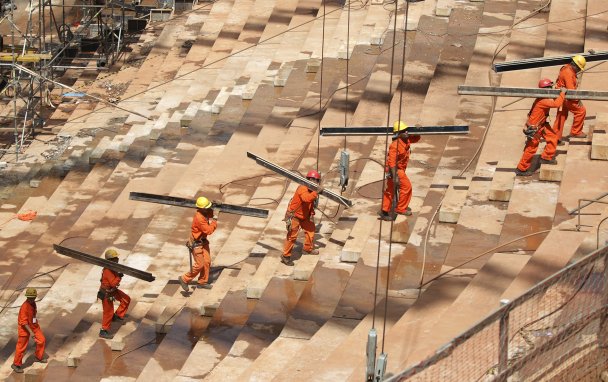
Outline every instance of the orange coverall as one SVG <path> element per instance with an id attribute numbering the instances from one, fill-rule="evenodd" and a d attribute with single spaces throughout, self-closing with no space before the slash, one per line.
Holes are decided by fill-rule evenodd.
<path id="1" fill-rule="evenodd" d="M 420 136 L 409 136 L 405 142 L 401 138 L 394 139 L 389 148 L 388 158 L 386 162 L 385 171 L 389 172 L 392 167 L 397 167 L 396 173 L 399 178 L 400 183 L 399 192 L 399 198 L 395 212 L 400 213 L 405 213 L 412 196 L 412 188 L 411 183 L 406 174 L 406 170 L 409 160 L 411 150 L 409 144 L 419 142 Z M 393 198 L 394 188 L 394 182 L 392 178 L 389 178 L 387 184 L 383 197 L 382 210 L 387 213 L 391 210 L 391 206 Z"/>
<path id="2" fill-rule="evenodd" d="M 283 252 L 283 257 L 290 257 L 295 242 L 300 228 L 304 229 L 305 235 L 303 250 L 307 252 L 311 252 L 313 248 L 313 244 L 315 229 L 314 221 L 311 221 L 311 216 L 314 216 L 314 202 L 318 197 L 318 193 L 314 190 L 310 190 L 307 186 L 301 185 L 297 189 L 288 207 L 287 214 L 293 213 L 290 229 L 287 234 Z"/>
<path id="3" fill-rule="evenodd" d="M 36 315 L 37 310 L 35 301 L 31 301 L 28 299 L 21 306 L 18 317 L 18 338 L 15 355 L 13 363 L 18 366 L 22 366 L 23 357 L 28 345 L 30 334 L 26 328 L 27 325 L 33 333 L 36 346 L 35 355 L 37 359 L 43 359 L 45 347 L 45 338 L 40 328 Z"/>
<path id="4" fill-rule="evenodd" d="M 546 145 L 542 155 L 543 159 L 550 160 L 555 153 L 557 141 L 555 132 L 547 121 L 550 108 L 557 108 L 561 107 L 564 101 L 565 93 L 561 93 L 555 100 L 549 99 L 539 98 L 535 100 L 528 115 L 526 126 L 537 128 L 537 131 L 531 139 L 527 138 L 523 154 L 517 167 L 521 171 L 525 171 L 529 169 L 531 164 L 532 159 L 536 153 L 541 137 L 545 136 Z"/>
<path id="5" fill-rule="evenodd" d="M 115 272 L 107 268 L 103 268 L 101 282 L 101 287 L 106 293 L 106 297 L 102 301 L 103 310 L 102 325 L 102 329 L 106 331 L 110 329 L 111 324 L 114 313 L 121 318 L 124 318 L 129 306 L 131 300 L 128 295 L 117 288 L 121 281 L 121 277 Z M 111 297 L 119 302 L 119 307 L 114 312 L 114 303 L 107 298 Z"/>
<path id="6" fill-rule="evenodd" d="M 192 252 L 194 260 L 194 264 L 191 271 L 187 272 L 182 276 L 182 280 L 187 284 L 198 275 L 198 284 L 202 285 L 207 284 L 209 278 L 209 274 L 211 262 L 209 243 L 206 237 L 210 235 L 217 229 L 217 223 L 215 219 L 212 219 L 213 215 L 212 210 L 208 210 L 211 216 L 205 216 L 201 211 L 197 210 L 192 221 L 190 243 L 194 245 Z M 198 245 L 194 242 L 201 242 Z"/>
<path id="7" fill-rule="evenodd" d="M 562 138 L 564 125 L 569 113 L 569 111 L 573 113 L 574 117 L 571 129 L 571 135 L 576 136 L 582 133 L 584 121 L 586 114 L 586 109 L 580 100 L 565 99 L 563 106 L 558 112 L 552 129 L 556 132 L 558 140 Z M 556 82 L 556 88 L 577 89 L 578 83 L 576 73 L 571 64 L 567 64 L 561 68 Z"/>

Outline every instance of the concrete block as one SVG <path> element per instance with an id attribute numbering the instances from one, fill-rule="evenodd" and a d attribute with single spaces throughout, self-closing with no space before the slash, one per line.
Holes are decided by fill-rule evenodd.
<path id="1" fill-rule="evenodd" d="M 351 232 L 341 252 L 340 259 L 343 262 L 356 262 L 358 261 L 370 235 L 374 227 L 377 222 L 377 218 L 374 216 L 364 215 L 359 217 L 355 223 Z"/>
<path id="2" fill-rule="evenodd" d="M 78 366 L 80 362 L 80 356 L 72 355 L 68 355 L 67 360 L 67 366 L 70 367 L 78 367 Z"/>
<path id="3" fill-rule="evenodd" d="M 122 152 L 127 152 L 129 149 L 130 145 L 134 142 L 135 138 L 135 136 L 129 135 L 126 136 L 125 135 L 119 145 L 119 151 Z"/>
<path id="4" fill-rule="evenodd" d="M 244 88 L 241 96 L 243 100 L 252 100 L 257 90 L 258 84 L 254 83 L 248 83 Z"/>
<path id="5" fill-rule="evenodd" d="M 342 43 L 339 48 L 338 51 L 338 58 L 341 59 L 349 59 L 352 51 L 352 44 L 350 44 L 350 47 L 349 47 L 351 51 L 347 51 L 347 48 L 346 43 Z"/>
<path id="6" fill-rule="evenodd" d="M 151 140 L 158 140 L 163 130 L 164 129 L 158 129 L 154 128 L 150 130 L 148 137 Z"/>
<path id="7" fill-rule="evenodd" d="M 439 212 L 439 221 L 446 223 L 457 223 L 463 206 L 467 197 L 469 185 L 471 181 L 471 177 L 453 177 L 449 187 L 446 192 L 442 205 Z"/>
<path id="8" fill-rule="evenodd" d="M 435 11 L 435 15 L 439 17 L 449 17 L 451 13 L 452 8 L 451 1 L 447 0 L 438 0 L 436 6 Z"/>
<path id="9" fill-rule="evenodd" d="M 106 136 L 102 138 L 102 139 L 97 146 L 92 151 L 88 159 L 90 164 L 94 164 L 102 157 L 110 143 L 110 138 Z"/>
<path id="10" fill-rule="evenodd" d="M 25 369 L 24 374 L 24 381 L 27 382 L 34 382 L 42 380 L 45 369 L 48 364 L 34 363 L 29 367 Z"/>
<path id="11" fill-rule="evenodd" d="M 265 257 L 247 286 L 247 298 L 259 299 L 262 295 L 271 278 L 275 275 L 275 270 L 279 267 L 287 267 L 280 262 L 280 252 L 276 251 L 273 255 L 267 255 Z"/>
<path id="12" fill-rule="evenodd" d="M 393 224 L 392 241 L 398 243 L 407 243 L 409 239 L 410 234 L 410 230 L 409 223 L 406 216 L 402 215 L 397 215 L 396 219 Z"/>
<path id="13" fill-rule="evenodd" d="M 296 260 L 293 272 L 293 279 L 298 280 L 304 281 L 308 280 L 310 276 L 315 268 L 318 262 L 319 256 L 317 255 L 305 255 Z"/>
<path id="14" fill-rule="evenodd" d="M 124 341 L 121 339 L 113 339 L 111 342 L 111 350 L 114 351 L 121 351 L 124 349 L 125 345 Z"/>
<path id="15" fill-rule="evenodd" d="M 591 159 L 602 160 L 608 160 L 608 113 L 598 113 L 596 118 L 596 122 L 592 137 L 591 152 Z"/>
<path id="16" fill-rule="evenodd" d="M 307 62 L 306 69 L 306 73 L 317 73 L 319 69 L 321 64 L 321 60 L 318 58 L 310 58 Z"/>
<path id="17" fill-rule="evenodd" d="M 516 169 L 516 164 L 509 162 L 498 162 L 497 169 L 495 172 L 490 186 L 490 190 L 488 199 L 491 201 L 509 201 L 514 186 L 515 174 L 515 170 L 511 171 L 509 169 Z"/>
<path id="18" fill-rule="evenodd" d="M 384 40 L 384 30 L 382 29 L 374 29 L 374 30 L 371 37 L 370 44 L 373 45 L 382 45 Z"/>
<path id="19" fill-rule="evenodd" d="M 156 333 L 163 334 L 168 333 L 171 329 L 174 323 L 177 316 L 176 312 L 182 307 L 177 304 L 173 304 L 165 307 L 157 320 L 155 325 L 155 329 Z"/>
<path id="20" fill-rule="evenodd" d="M 0 169 L 4 169 L 7 168 L 8 165 L 6 161 L 1 161 L 0 164 Z"/>
<path id="21" fill-rule="evenodd" d="M 211 113 L 215 114 L 219 114 L 225 105 L 230 95 L 231 95 L 227 88 L 223 87 L 220 92 L 217 96 L 213 103 L 211 107 Z"/>
<path id="22" fill-rule="evenodd" d="M 38 188 L 40 186 L 41 180 L 37 179 L 31 179 L 29 183 L 30 187 L 33 188 Z"/>
<path id="23" fill-rule="evenodd" d="M 274 86 L 277 87 L 281 87 L 285 86 L 286 83 L 293 67 L 292 64 L 286 63 L 284 63 L 280 68 L 277 73 L 277 74 L 274 79 Z"/>
<path id="24" fill-rule="evenodd" d="M 560 182 L 562 179 L 567 157 L 567 153 L 568 143 L 562 148 L 558 148 L 556 160 L 557 160 L 557 164 L 553 165 L 549 164 L 541 164 L 540 171 L 539 180 L 543 181 L 547 181 Z"/>

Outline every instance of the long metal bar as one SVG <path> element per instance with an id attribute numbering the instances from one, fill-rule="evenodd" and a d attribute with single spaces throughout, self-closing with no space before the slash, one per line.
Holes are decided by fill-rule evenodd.
<path id="1" fill-rule="evenodd" d="M 526 59 L 493 64 L 493 70 L 498 73 L 502 72 L 552 66 L 563 65 L 571 62 L 572 58 L 575 54 L 571 54 L 573 55 L 550 57 L 546 57 Z M 608 60 L 608 51 L 599 51 L 601 52 L 587 53 L 578 53 L 586 58 L 587 63 L 588 62 Z"/>
<path id="2" fill-rule="evenodd" d="M 137 192 L 130 192 L 129 197 L 130 200 L 134 200 L 182 207 L 191 208 L 196 208 L 196 200 L 178 197 L 168 196 Z M 234 205 L 221 203 L 213 201 L 213 208 L 217 209 L 221 212 L 242 215 L 263 218 L 268 218 L 269 211 L 267 210 L 249 207 L 238 206 Z"/>
<path id="3" fill-rule="evenodd" d="M 247 152 L 247 157 L 255 160 L 258 164 L 271 170 L 295 182 L 313 189 L 317 189 L 318 185 L 315 183 L 301 176 L 268 161 L 250 152 Z M 351 200 L 350 200 L 332 192 L 324 189 L 320 194 L 330 199 L 347 207 L 351 207 L 353 205 Z"/>
<path id="4" fill-rule="evenodd" d="M 557 98 L 560 93 L 559 89 L 524 88 L 498 87 L 470 86 L 458 85 L 458 95 L 491 96 L 513 97 L 530 98 Z M 604 101 L 608 100 L 608 92 L 603 91 L 568 90 L 565 99 L 572 99 Z"/>
<path id="5" fill-rule="evenodd" d="M 380 136 L 393 134 L 393 130 L 384 126 L 365 126 L 361 127 L 325 127 L 320 129 L 320 136 L 373 136 L 375 135 Z M 469 134 L 469 126 L 449 126 L 425 126 L 421 127 L 417 126 L 412 127 L 408 127 L 407 131 L 411 135 L 436 135 Z"/>
<path id="6" fill-rule="evenodd" d="M 155 277 L 150 273 L 133 268 L 128 266 L 90 255 L 86 253 L 58 245 L 54 243 L 53 247 L 56 252 L 63 255 L 85 262 L 110 269 L 114 271 L 123 273 L 142 280 L 150 282 L 155 280 Z"/>

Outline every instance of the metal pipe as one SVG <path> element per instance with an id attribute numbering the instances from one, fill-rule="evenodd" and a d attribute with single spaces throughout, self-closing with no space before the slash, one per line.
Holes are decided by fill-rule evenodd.
<path id="1" fill-rule="evenodd" d="M 516 97 L 529 98 L 557 98 L 560 93 L 559 89 L 524 88 L 498 87 L 474 86 L 458 85 L 458 95 L 489 96 Z M 592 100 L 601 101 L 608 101 L 608 92 L 600 91 L 568 90 L 565 98 L 568 99 Z"/>
<path id="2" fill-rule="evenodd" d="M 572 58 L 575 54 L 570 55 L 553 57 L 547 57 L 535 58 L 511 61 L 493 64 L 493 69 L 496 73 L 533 68 L 540 68 L 550 66 L 564 65 L 571 62 Z M 587 62 L 608 60 L 608 51 L 599 51 L 601 52 L 579 53 L 578 54 L 584 56 Z"/>

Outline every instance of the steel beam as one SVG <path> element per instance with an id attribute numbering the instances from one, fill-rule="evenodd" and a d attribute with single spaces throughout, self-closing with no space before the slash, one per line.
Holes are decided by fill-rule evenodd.
<path id="1" fill-rule="evenodd" d="M 52 246 L 56 252 L 63 255 L 88 263 L 106 268 L 146 281 L 150 282 L 155 280 L 155 277 L 150 273 L 104 259 L 65 247 L 55 244 Z"/>
<path id="2" fill-rule="evenodd" d="M 572 58 L 575 54 L 570 55 L 553 57 L 546 57 L 526 59 L 493 64 L 494 71 L 498 73 L 502 72 L 535 68 L 539 68 L 551 66 L 563 65 L 571 62 Z M 608 51 L 599 51 L 601 52 L 587 53 L 578 53 L 581 55 L 589 62 L 608 60 Z"/>
<path id="3" fill-rule="evenodd" d="M 130 192 L 129 197 L 130 200 L 142 201 L 189 208 L 196 208 L 196 200 L 170 196 L 165 196 L 153 194 L 136 192 Z M 256 208 L 239 206 L 221 203 L 213 201 L 213 208 L 225 213 L 235 214 L 263 218 L 268 218 L 269 210 L 260 209 Z"/>
<path id="4" fill-rule="evenodd" d="M 362 127 L 326 127 L 320 129 L 320 136 L 375 136 L 390 135 L 394 133 L 392 127 L 378 126 L 366 126 Z M 468 134 L 469 130 L 469 126 L 412 126 L 407 128 L 407 132 L 411 135 L 437 135 Z"/>
<path id="5" fill-rule="evenodd" d="M 496 87 L 472 86 L 458 85 L 458 95 L 491 96 L 529 98 L 557 98 L 560 93 L 559 89 L 525 88 Z M 566 99 L 574 99 L 587 100 L 604 101 L 608 100 L 608 92 L 603 91 L 568 90 L 566 94 Z"/>
<path id="6" fill-rule="evenodd" d="M 271 170 L 295 182 L 308 187 L 311 189 L 317 189 L 318 185 L 315 183 L 291 171 L 281 167 L 266 160 L 250 152 L 247 152 L 247 157 L 255 160 L 258 164 Z M 324 190 L 319 194 L 347 207 L 352 207 L 352 201 L 328 190 Z"/>

